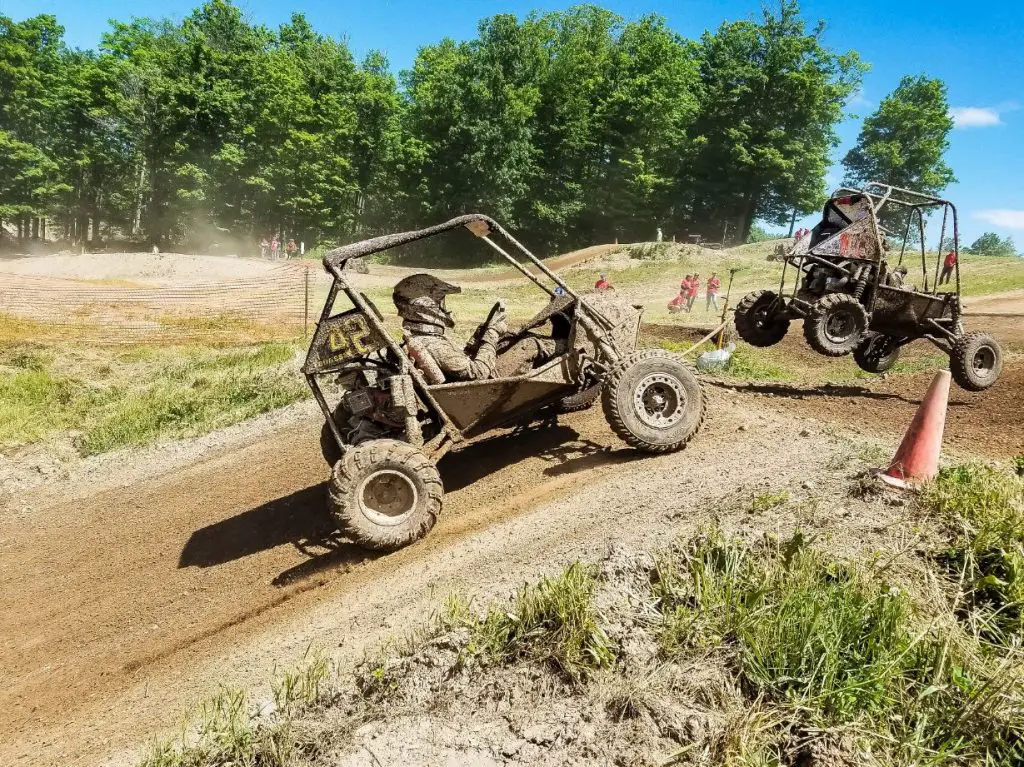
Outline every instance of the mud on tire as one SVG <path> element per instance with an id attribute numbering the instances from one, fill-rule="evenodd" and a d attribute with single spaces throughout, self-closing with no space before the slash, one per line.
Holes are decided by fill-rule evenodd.
<path id="1" fill-rule="evenodd" d="M 806 341 L 812 349 L 825 356 L 836 357 L 851 353 L 858 345 L 868 325 L 868 318 L 865 309 L 853 295 L 834 293 L 822 297 L 812 304 L 804 321 L 804 333 Z"/>
<path id="2" fill-rule="evenodd" d="M 1001 374 L 1003 359 L 1001 347 L 987 332 L 974 331 L 961 336 L 954 342 L 950 352 L 950 370 L 953 380 L 962 388 L 969 391 L 982 391 L 993 385 Z"/>
<path id="3" fill-rule="evenodd" d="M 885 372 L 892 368 L 900 356 L 901 348 L 898 344 L 898 339 L 879 333 L 867 333 L 853 351 L 853 358 L 857 365 L 866 372 L 880 374 Z"/>
<path id="4" fill-rule="evenodd" d="M 602 384 L 598 383 L 581 390 L 576 393 L 565 397 L 557 402 L 555 406 L 558 413 L 564 414 L 582 411 L 589 409 L 597 400 L 600 396 L 602 388 Z"/>
<path id="5" fill-rule="evenodd" d="M 789 330 L 790 319 L 779 303 L 780 299 L 774 291 L 760 290 L 746 295 L 735 308 L 735 325 L 739 337 L 747 343 L 756 347 L 767 347 L 779 343 Z"/>
<path id="6" fill-rule="evenodd" d="M 702 387 L 692 368 L 675 355 L 662 350 L 645 350 L 635 352 L 615 365 L 606 379 L 602 393 L 602 406 L 607 421 L 617 436 L 632 447 L 649 452 L 669 452 L 681 449 L 700 428 L 706 415 L 706 401 Z"/>
<path id="7" fill-rule="evenodd" d="M 434 525 L 442 507 L 443 486 L 437 467 L 417 448 L 397 440 L 381 439 L 365 442 L 348 450 L 334 467 L 328 493 L 328 508 L 339 529 L 358 545 L 370 549 L 387 551 L 401 548 L 424 536 Z"/>

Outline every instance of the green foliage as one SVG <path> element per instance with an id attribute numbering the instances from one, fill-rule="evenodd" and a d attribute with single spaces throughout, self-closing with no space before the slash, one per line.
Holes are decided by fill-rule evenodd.
<path id="1" fill-rule="evenodd" d="M 1016 257 L 1020 256 L 1011 237 L 1000 238 L 998 235 L 992 232 L 985 232 L 970 245 L 969 252 L 975 255 L 983 256 L 1004 257 Z"/>
<path id="2" fill-rule="evenodd" d="M 782 239 L 781 235 L 769 232 L 756 223 L 751 225 L 746 242 L 749 243 L 757 243 Z"/>
<path id="3" fill-rule="evenodd" d="M 785 731 L 804 733 L 839 727 L 862 733 L 863 743 L 886 763 L 953 763 L 1012 764 L 1021 756 L 1020 694 L 1012 691 L 1017 681 L 996 663 L 985 663 L 930 624 L 919 622 L 912 599 L 875 573 L 828 559 L 799 533 L 788 539 L 752 547 L 713 532 L 660 559 L 654 588 L 662 615 L 661 646 L 667 659 L 684 658 L 707 647 L 731 648 L 741 687 L 750 700 L 764 703 L 779 711 L 777 752 L 785 749 Z"/>
<path id="4" fill-rule="evenodd" d="M 854 184 L 876 181 L 935 195 L 956 180 L 952 170 L 943 159 L 949 145 L 949 134 L 953 127 L 947 96 L 947 88 L 942 81 L 921 76 L 903 77 L 897 88 L 883 99 L 875 113 L 866 118 L 856 144 L 843 159 L 848 181 Z"/>
<path id="5" fill-rule="evenodd" d="M 687 196 L 693 222 L 707 228 L 706 233 L 717 238 L 723 221 L 730 221 L 733 242 L 745 243 L 754 219 L 780 225 L 789 223 L 793 210 L 809 214 L 823 202 L 830 150 L 839 143 L 834 127 L 842 116 L 845 102 L 858 87 L 864 68 L 855 52 L 840 54 L 823 47 L 823 22 L 808 31 L 795 2 L 785 0 L 776 14 L 764 9 L 760 23 L 750 20 L 724 23 L 714 34 L 705 33 L 701 41 L 701 105 L 691 133 L 692 165 L 682 177 L 679 193 Z"/>
<path id="6" fill-rule="evenodd" d="M 596 582 L 592 571 L 579 563 L 575 563 L 558 576 L 543 579 L 536 584 L 522 586 L 510 610 L 493 604 L 483 616 L 474 615 L 465 602 L 454 601 L 449 604 L 445 620 L 447 625 L 468 628 L 470 634 L 468 652 L 502 662 L 528 660 L 548 662 L 570 679 L 579 680 L 589 671 L 612 665 L 615 658 L 615 647 L 599 624 L 592 600 Z"/>
<path id="7" fill-rule="evenodd" d="M 42 215 L 67 239 L 81 243 L 119 237 L 193 249 L 255 250 L 257 240 L 275 233 L 313 245 L 344 242 L 382 231 L 422 225 L 479 209 L 522 231 L 525 242 L 547 252 L 599 241 L 647 239 L 657 226 L 669 235 L 702 232 L 718 239 L 727 221 L 734 240 L 745 241 L 752 219 L 785 224 L 793 212 L 816 209 L 824 191 L 824 175 L 844 101 L 858 85 L 863 68 L 855 54 L 838 54 L 822 47 L 822 24 L 808 30 L 792 0 L 758 20 L 727 23 L 698 42 L 684 39 L 654 15 L 627 22 L 604 8 L 586 4 L 520 18 L 504 13 L 481 20 L 475 38 L 460 43 L 447 39 L 421 48 L 411 69 L 394 77 L 384 56 L 374 51 L 356 63 L 346 42 L 318 34 L 300 13 L 275 30 L 251 23 L 231 0 L 209 0 L 179 21 L 138 19 L 112 23 L 97 52 L 69 51 L 54 17 L 42 16 L 16 23 L 0 15 L 0 216 L 17 221 L 24 232 Z M 466 239 L 444 258 L 465 264 Z"/>

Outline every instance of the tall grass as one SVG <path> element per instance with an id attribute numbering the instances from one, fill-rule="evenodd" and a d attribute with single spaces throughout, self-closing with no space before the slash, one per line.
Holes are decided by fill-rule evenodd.
<path id="1" fill-rule="evenodd" d="M 525 660 L 547 662 L 570 679 L 580 681 L 587 672 L 612 665 L 615 658 L 614 645 L 599 624 L 593 601 L 596 579 L 591 569 L 576 562 L 560 574 L 522 587 L 510 609 L 494 604 L 482 615 L 473 614 L 468 604 L 456 601 L 449 604 L 446 623 L 469 629 L 468 653 L 502 662 Z"/>
<path id="2" fill-rule="evenodd" d="M 90 455 L 130 445 L 145 445 L 161 438 L 201 434 L 293 402 L 307 394 L 301 378 L 290 364 L 296 349 L 290 344 L 264 344 L 256 346 L 224 349 L 195 346 L 114 351 L 110 349 L 41 351 L 32 347 L 15 347 L 0 352 L 0 448 L 35 443 L 58 431 L 77 431 L 76 444 L 81 454 Z"/>
<path id="3" fill-rule="evenodd" d="M 665 656 L 671 659 L 711 647 L 726 649 L 735 665 L 738 681 L 750 700 L 767 704 L 779 713 L 779 725 L 767 735 L 767 753 L 788 763 L 787 743 L 812 738 L 815 732 L 840 729 L 851 734 L 885 763 L 935 763 L 1019 764 L 1024 755 L 1023 695 L 1019 678 L 999 665 L 979 659 L 917 607 L 908 595 L 869 570 L 830 560 L 798 534 L 788 540 L 752 547 L 713 532 L 659 562 L 655 587 L 663 617 L 660 639 Z"/>
<path id="4" fill-rule="evenodd" d="M 976 634 L 997 644 L 1020 646 L 1024 641 L 1024 480 L 1014 469 L 993 467 L 979 464 L 963 464 L 942 469 L 935 481 L 925 487 L 918 500 L 920 508 L 939 516 L 951 529 L 950 546 L 939 555 L 939 561 L 960 589 L 957 606 L 960 615 Z"/>

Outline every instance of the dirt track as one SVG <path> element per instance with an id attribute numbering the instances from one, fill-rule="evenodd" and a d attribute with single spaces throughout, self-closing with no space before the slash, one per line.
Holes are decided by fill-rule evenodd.
<path id="1" fill-rule="evenodd" d="M 0 550 L 4 563 L 0 584 L 0 663 L 8 677 L 0 694 L 0 764 L 90 764 L 106 754 L 130 747 L 172 723 L 185 704 L 213 691 L 218 683 L 249 684 L 266 678 L 275 666 L 295 664 L 309 645 L 332 648 L 351 658 L 428 611 L 455 585 L 502 592 L 521 580 L 580 556 L 591 556 L 613 540 L 647 541 L 674 528 L 667 516 L 709 520 L 717 498 L 738 485 L 765 484 L 801 475 L 831 452 L 831 436 L 799 437 L 803 422 L 772 414 L 747 396 L 712 390 L 713 415 L 702 435 L 682 454 L 651 458 L 623 449 L 606 428 L 598 410 L 516 437 L 496 437 L 445 458 L 441 466 L 448 493 L 443 520 L 425 542 L 376 560 L 334 537 L 323 511 L 323 466 L 317 453 L 314 421 L 286 428 L 249 447 L 174 472 L 136 488 L 104 492 L 77 504 L 59 505 L 0 523 Z M 780 437 L 793 444 L 791 451 L 765 459 Z M 740 424 L 747 427 L 741 442 L 733 437 Z"/>
<path id="2" fill-rule="evenodd" d="M 327 647 L 349 659 L 428 612 L 449 589 L 460 587 L 502 593 L 524 578 L 600 549 L 611 540 L 643 541 L 671 534 L 681 517 L 691 522 L 710 519 L 722 494 L 738 486 L 764 485 L 814 475 L 837 449 L 830 430 L 848 425 L 892 450 L 931 374 L 927 372 L 858 388 L 726 383 L 709 387 L 713 407 L 706 429 L 684 453 L 650 459 L 624 449 L 606 429 L 598 409 L 519 436 L 493 438 L 446 457 L 441 466 L 448 492 L 443 520 L 425 542 L 377 559 L 336 538 L 322 508 L 325 470 L 316 448 L 318 422 L 306 421 L 279 429 L 239 450 L 211 457 L 152 480 L 0 521 L 0 663 L 8 682 L 0 691 L 0 765 L 92 764 L 171 725 L 184 706 L 224 684 L 249 685 L 266 678 L 276 665 L 294 665 L 308 646 Z M 997 388 L 982 396 L 953 391 L 946 434 L 949 448 L 1003 457 L 1024 452 L 1024 369 L 1014 356 Z M 807 424 L 812 436 L 798 436 Z"/>

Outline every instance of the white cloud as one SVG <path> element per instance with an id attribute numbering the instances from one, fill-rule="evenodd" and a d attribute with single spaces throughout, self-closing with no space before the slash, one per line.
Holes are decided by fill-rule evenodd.
<path id="1" fill-rule="evenodd" d="M 1002 124 L 1000 109 L 992 107 L 954 107 L 949 110 L 950 117 L 953 119 L 955 128 L 989 127 Z"/>
<path id="2" fill-rule="evenodd" d="M 853 93 L 849 100 L 848 105 L 854 107 L 860 107 L 865 108 L 873 106 L 873 103 L 866 98 L 863 89 L 859 89 L 854 93 Z"/>
<path id="3" fill-rule="evenodd" d="M 1024 210 L 1002 209 L 988 209 L 974 212 L 973 217 L 987 222 L 997 227 L 1009 229 L 1019 229 L 1024 230 Z"/>

